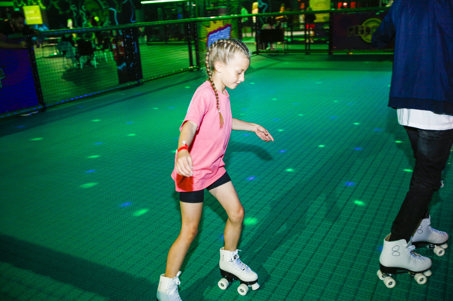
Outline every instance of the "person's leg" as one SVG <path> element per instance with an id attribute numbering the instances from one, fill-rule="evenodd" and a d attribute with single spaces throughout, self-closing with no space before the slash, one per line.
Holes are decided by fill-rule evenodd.
<path id="1" fill-rule="evenodd" d="M 443 131 L 432 131 L 409 128 L 406 128 L 410 139 L 416 161 L 409 190 L 397 216 L 394 221 L 392 227 L 390 241 L 404 239 L 408 242 L 423 218 L 427 216 L 430 202 L 434 192 L 440 187 L 441 174 L 447 162 L 452 144 L 453 134 L 453 130 Z"/>
<path id="2" fill-rule="evenodd" d="M 182 220 L 182 224 L 180 233 L 178 237 L 171 247 L 168 254 L 167 259 L 166 272 L 160 276 L 159 283 L 156 296 L 159 301 L 172 301 L 181 300 L 178 292 L 180 269 L 183 263 L 184 259 L 191 244 L 197 234 L 203 206 L 203 191 L 190 195 L 192 196 L 196 195 L 201 196 L 201 202 L 192 203 L 181 201 L 180 204 Z"/>
<path id="3" fill-rule="evenodd" d="M 179 235 L 171 247 L 168 254 L 165 276 L 171 278 L 175 277 L 179 271 L 183 263 L 184 259 L 191 244 L 197 235 L 199 223 L 202 215 L 203 203 L 192 203 L 180 202 L 182 222 L 181 230 Z"/>
<path id="4" fill-rule="evenodd" d="M 224 240 L 225 244 L 224 249 L 227 250 L 232 251 L 236 250 L 240 237 L 242 229 L 242 224 L 244 217 L 244 209 L 240 201 L 236 191 L 231 181 L 230 181 L 208 191 L 219 201 L 219 202 L 225 210 L 228 216 L 224 232 Z"/>
<path id="5" fill-rule="evenodd" d="M 258 276 L 251 268 L 240 260 L 237 248 L 242 229 L 242 224 L 244 217 L 244 209 L 239 199 L 235 189 L 231 181 L 230 181 L 210 190 L 211 194 L 217 199 L 226 211 L 228 216 L 224 232 L 224 248 L 220 248 L 220 255 L 219 266 L 222 276 L 230 281 L 231 281 L 237 277 L 243 282 L 251 285 L 253 290 L 259 289 L 259 285 L 257 284 Z"/>

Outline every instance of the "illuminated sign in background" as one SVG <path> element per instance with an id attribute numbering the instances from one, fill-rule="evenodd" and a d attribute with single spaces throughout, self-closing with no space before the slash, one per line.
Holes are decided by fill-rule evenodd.
<path id="1" fill-rule="evenodd" d="M 357 13 L 353 14 L 333 14 L 333 31 L 332 44 L 334 50 L 372 49 L 373 48 L 371 44 L 372 35 L 379 26 L 384 15 L 376 15 L 376 13 Z"/>
<path id="2" fill-rule="evenodd" d="M 25 18 L 28 25 L 39 25 L 43 24 L 43 20 L 41 12 L 41 8 L 37 5 L 33 5 L 31 6 L 24 6 L 23 9 Z"/>

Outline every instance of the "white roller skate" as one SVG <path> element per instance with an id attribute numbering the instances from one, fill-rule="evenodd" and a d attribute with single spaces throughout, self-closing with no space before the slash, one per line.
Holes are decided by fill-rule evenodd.
<path id="1" fill-rule="evenodd" d="M 220 252 L 220 260 L 219 262 L 220 272 L 223 278 L 218 282 L 218 286 L 223 290 L 227 289 L 230 284 L 235 280 L 239 280 L 241 283 L 237 290 L 240 295 L 246 295 L 249 289 L 249 285 L 253 290 L 257 290 L 260 287 L 258 283 L 258 275 L 239 259 L 238 250 L 232 251 L 228 251 L 221 247 Z"/>
<path id="2" fill-rule="evenodd" d="M 448 246 L 447 242 L 450 236 L 445 232 L 437 230 L 431 227 L 430 217 L 429 217 L 422 220 L 412 239 L 412 243 L 418 248 L 419 247 L 427 246 L 428 248 L 433 249 L 433 252 L 438 256 L 442 256 L 445 254 L 445 250 Z"/>
<path id="3" fill-rule="evenodd" d="M 164 277 L 163 273 L 160 277 L 160 281 L 158 286 L 157 295 L 157 300 L 162 301 L 182 301 L 179 294 L 178 290 L 178 286 L 180 285 L 179 275 L 181 274 L 180 270 L 176 276 L 176 277 L 172 278 Z"/>
<path id="4" fill-rule="evenodd" d="M 410 242 L 408 243 L 403 239 L 396 241 L 388 241 L 389 237 L 388 235 L 384 240 L 383 248 L 380 257 L 380 269 L 377 273 L 379 279 L 383 281 L 388 288 L 393 288 L 396 284 L 396 282 L 392 276 L 395 274 L 407 272 L 412 276 L 418 284 L 424 284 L 427 282 L 427 278 L 432 274 L 430 270 L 432 263 L 430 258 L 422 256 L 414 252 L 415 247 Z"/>

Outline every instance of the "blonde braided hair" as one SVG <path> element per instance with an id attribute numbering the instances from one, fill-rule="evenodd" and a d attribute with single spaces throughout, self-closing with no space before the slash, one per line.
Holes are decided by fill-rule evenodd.
<path id="1" fill-rule="evenodd" d="M 246 45 L 242 41 L 235 39 L 220 39 L 215 42 L 211 44 L 207 51 L 206 56 L 205 62 L 208 79 L 215 94 L 217 103 L 217 109 L 219 113 L 220 123 L 220 127 L 223 127 L 224 122 L 223 117 L 220 111 L 220 107 L 219 98 L 218 92 L 212 79 L 213 73 L 215 70 L 214 64 L 217 62 L 220 62 L 226 65 L 234 56 L 238 52 L 250 59 L 250 52 Z"/>

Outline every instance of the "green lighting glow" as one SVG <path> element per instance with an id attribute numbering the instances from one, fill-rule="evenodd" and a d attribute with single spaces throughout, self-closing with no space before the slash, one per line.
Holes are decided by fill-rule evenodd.
<path id="1" fill-rule="evenodd" d="M 365 206 L 365 203 L 364 202 L 359 200 L 355 200 L 354 203 L 355 205 L 360 206 Z"/>
<path id="2" fill-rule="evenodd" d="M 159 110 L 159 108 L 158 107 L 154 107 L 153 110 Z"/>
<path id="3" fill-rule="evenodd" d="M 404 143 L 402 141 L 398 140 L 396 140 L 395 143 L 399 144 Z"/>
<path id="4" fill-rule="evenodd" d="M 38 137 L 30 139 L 30 141 L 39 141 L 43 140 L 43 137 Z"/>
<path id="5" fill-rule="evenodd" d="M 318 145 L 318 148 L 324 148 L 326 146 L 324 145 Z"/>
<path id="6" fill-rule="evenodd" d="M 411 169 L 403 169 L 404 172 L 407 172 L 410 173 L 414 171 Z"/>
<path id="7" fill-rule="evenodd" d="M 136 134 L 135 133 L 131 133 L 127 135 L 130 137 L 136 136 Z"/>
<path id="8" fill-rule="evenodd" d="M 94 122 L 99 122 L 102 120 L 98 119 L 94 119 L 90 121 Z"/>
<path id="9" fill-rule="evenodd" d="M 336 100 L 333 100 L 334 103 L 338 103 L 340 101 Z"/>
<path id="10" fill-rule="evenodd" d="M 302 114 L 298 114 L 298 116 L 303 117 L 301 116 L 305 116 Z"/>
<path id="11" fill-rule="evenodd" d="M 354 125 L 360 125 L 360 123 L 359 122 L 355 122 L 355 123 L 352 124 Z"/>
<path id="12" fill-rule="evenodd" d="M 93 187 L 99 184 L 96 182 L 92 182 L 90 183 L 86 183 L 79 186 L 84 189 L 88 189 Z"/>
<path id="13" fill-rule="evenodd" d="M 243 225 L 256 225 L 258 223 L 258 219 L 253 217 L 247 217 L 249 218 L 245 218 L 243 223 L 245 224 Z"/>
<path id="14" fill-rule="evenodd" d="M 251 85 L 255 85 L 255 82 L 250 82 Z"/>
<path id="15" fill-rule="evenodd" d="M 189 86 L 185 86 L 186 89 L 189 89 L 191 87 Z"/>
<path id="16" fill-rule="evenodd" d="M 289 168 L 284 171 L 288 172 L 294 172 L 295 170 L 291 168 Z"/>
<path id="17" fill-rule="evenodd" d="M 91 155 L 86 157 L 89 159 L 95 159 L 101 157 L 100 155 Z"/>
<path id="18" fill-rule="evenodd" d="M 282 132 L 286 130 L 283 129 L 278 129 L 278 132 Z"/>
<path id="19" fill-rule="evenodd" d="M 148 209 L 143 209 L 139 210 L 133 213 L 133 216 L 137 217 L 145 214 L 150 210 Z"/>
<path id="20" fill-rule="evenodd" d="M 275 101 L 279 100 L 275 97 L 271 99 L 273 100 L 271 101 Z"/>

